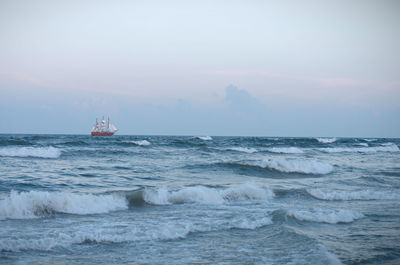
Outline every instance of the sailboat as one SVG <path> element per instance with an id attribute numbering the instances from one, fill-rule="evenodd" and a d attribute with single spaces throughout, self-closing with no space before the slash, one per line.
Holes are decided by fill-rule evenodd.
<path id="1" fill-rule="evenodd" d="M 114 125 L 110 123 L 110 119 L 108 117 L 107 124 L 106 121 L 104 119 L 104 115 L 99 125 L 98 121 L 96 117 L 96 122 L 92 129 L 91 134 L 93 136 L 112 136 L 117 130 L 117 129 Z"/>

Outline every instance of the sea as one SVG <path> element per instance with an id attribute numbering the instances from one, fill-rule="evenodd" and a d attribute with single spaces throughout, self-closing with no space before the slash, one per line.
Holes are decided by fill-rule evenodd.
<path id="1" fill-rule="evenodd" d="M 0 264 L 326 264 L 400 264 L 400 139 L 370 138 L 311 137 L 307 138 L 194 136 L 139 136 L 117 135 L 110 137 L 93 137 L 86 135 L 21 135 L 1 134 L 0 140 Z"/>

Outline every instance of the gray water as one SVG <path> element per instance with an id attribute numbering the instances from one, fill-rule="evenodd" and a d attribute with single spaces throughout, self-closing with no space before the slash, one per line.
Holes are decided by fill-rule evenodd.
<path id="1" fill-rule="evenodd" d="M 94 137 L 78 135 L 0 135 L 0 264 L 11 264 L 201 264 L 400 264 L 400 139 L 328 138 L 209 137 L 171 136 L 130 136 Z"/>

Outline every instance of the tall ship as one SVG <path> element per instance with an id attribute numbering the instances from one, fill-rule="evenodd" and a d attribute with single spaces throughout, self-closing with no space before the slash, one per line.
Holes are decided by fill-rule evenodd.
<path id="1" fill-rule="evenodd" d="M 96 117 L 96 122 L 92 129 L 91 134 L 93 136 L 112 136 L 117 130 L 117 129 L 114 125 L 110 123 L 110 119 L 108 117 L 107 123 L 104 119 L 104 116 L 99 124 L 99 122 L 98 121 Z"/>

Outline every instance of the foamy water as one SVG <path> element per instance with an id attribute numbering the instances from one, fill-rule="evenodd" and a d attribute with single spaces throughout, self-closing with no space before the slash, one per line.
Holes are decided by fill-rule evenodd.
<path id="1" fill-rule="evenodd" d="M 0 156 L 9 157 L 29 157 L 48 158 L 58 158 L 61 154 L 61 150 L 57 148 L 50 146 L 48 147 L 6 147 L 0 148 Z"/>
<path id="2" fill-rule="evenodd" d="M 133 144 L 141 146 L 149 146 L 151 143 L 149 141 L 145 140 L 141 140 L 137 141 L 132 141 Z"/>
<path id="3" fill-rule="evenodd" d="M 227 150 L 240 152 L 249 153 L 253 153 L 257 152 L 257 149 L 253 148 L 239 147 L 230 147 L 232 148 L 228 148 Z"/>
<path id="4" fill-rule="evenodd" d="M 41 216 L 57 212 L 64 213 L 79 214 L 83 215 L 87 214 L 104 213 L 112 211 L 127 209 L 127 202 L 124 197 L 115 195 L 104 195 L 82 194 L 78 194 L 62 192 L 44 192 L 40 191 L 20 192 L 12 191 L 4 200 L 0 201 L 0 219 L 12 218 L 15 219 L 40 217 Z"/>
<path id="5" fill-rule="evenodd" d="M 337 138 L 316 138 L 318 142 L 326 144 L 333 143 L 337 141 Z"/>
<path id="6" fill-rule="evenodd" d="M 275 153 L 292 154 L 301 154 L 305 152 L 299 148 L 295 147 L 273 147 L 266 149 L 270 152 Z"/>
<path id="7" fill-rule="evenodd" d="M 324 223 L 334 224 L 341 223 L 349 223 L 364 217 L 362 213 L 355 211 L 344 209 L 327 209 L 311 208 L 313 209 L 308 209 L 292 210 L 288 211 L 288 215 L 293 217 L 301 221 L 317 222 Z"/>
<path id="8" fill-rule="evenodd" d="M 295 159 L 273 158 L 267 158 L 260 161 L 254 162 L 248 164 L 258 166 L 263 168 L 267 168 L 287 173 L 294 173 L 315 174 L 327 174 L 333 171 L 333 166 L 325 162 L 315 160 Z"/>

